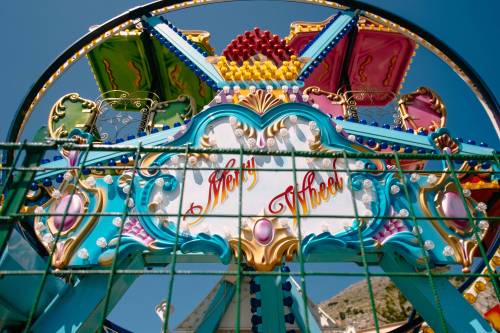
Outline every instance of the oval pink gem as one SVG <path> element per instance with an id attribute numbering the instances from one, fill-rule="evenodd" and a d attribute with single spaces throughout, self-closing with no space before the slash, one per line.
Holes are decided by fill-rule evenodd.
<path id="1" fill-rule="evenodd" d="M 77 214 L 81 213 L 82 207 L 82 202 L 81 198 L 77 195 L 65 195 L 60 201 L 57 205 L 55 211 L 56 214 L 64 214 L 67 208 L 67 214 Z M 54 216 L 54 225 L 58 231 L 62 225 L 62 232 L 72 227 L 77 220 L 78 216 L 66 216 L 65 218 L 61 215 L 57 216 Z"/>
<path id="2" fill-rule="evenodd" d="M 70 151 L 68 155 L 70 166 L 74 166 L 76 165 L 79 154 L 79 151 Z"/>
<path id="3" fill-rule="evenodd" d="M 271 222 L 269 220 L 265 219 L 261 219 L 256 222 L 254 226 L 253 233 L 255 238 L 260 244 L 265 245 L 269 244 L 272 241 L 274 232 L 273 226 Z"/>
<path id="4" fill-rule="evenodd" d="M 446 217 L 453 218 L 467 218 L 467 214 L 466 209 L 463 202 L 461 198 L 457 193 L 453 192 L 446 192 L 443 197 L 442 204 L 443 213 Z M 452 221 L 459 229 L 465 229 L 469 224 L 469 220 L 454 220 Z"/>

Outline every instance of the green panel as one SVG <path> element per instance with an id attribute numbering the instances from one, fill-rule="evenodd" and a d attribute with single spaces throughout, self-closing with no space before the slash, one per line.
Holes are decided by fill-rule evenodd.
<path id="1" fill-rule="evenodd" d="M 181 95 L 188 95 L 194 98 L 196 107 L 194 111 L 198 112 L 214 98 L 214 91 L 197 77 L 195 73 L 184 64 L 171 52 L 152 37 L 147 37 L 141 33 L 134 30 L 110 38 L 90 51 L 87 56 L 96 81 L 102 94 L 115 90 L 125 91 L 132 94 L 139 91 L 156 93 L 162 101 L 175 99 Z M 119 97 L 119 93 L 114 94 L 106 94 L 107 98 Z M 113 108 L 121 110 L 121 104 L 116 104 Z M 203 44 L 199 44 L 203 49 L 207 49 Z M 129 111 L 132 105 L 128 104 Z"/>
<path id="2" fill-rule="evenodd" d="M 192 117 L 195 113 L 196 107 L 194 99 L 189 96 L 181 95 L 177 99 L 170 101 L 160 102 L 154 111 L 153 122 L 154 127 L 157 127 L 161 129 L 164 125 L 166 125 L 172 128 L 175 123 L 185 124 L 184 120 Z"/>
<path id="3" fill-rule="evenodd" d="M 112 37 L 96 47 L 91 51 L 87 55 L 96 80 L 102 94 L 112 90 L 121 90 L 132 93 L 139 91 L 151 91 L 152 86 L 151 72 L 150 67 L 141 38 L 141 34 L 137 31 L 127 31 L 125 33 Z M 108 95 L 108 97 L 118 97 L 118 93 L 116 96 Z"/>
<path id="4" fill-rule="evenodd" d="M 75 127 L 85 131 L 90 131 L 98 111 L 94 102 L 81 98 L 78 93 L 70 93 L 60 98 L 53 106 L 49 115 L 48 126 L 49 133 L 51 137 L 56 138 L 66 137 Z M 100 140 L 98 133 L 93 133 L 96 139 Z"/>
<path id="5" fill-rule="evenodd" d="M 201 80 L 197 77 L 195 73 L 184 64 L 172 53 L 154 38 L 151 38 L 159 76 L 162 91 L 159 94 L 163 100 L 172 100 L 181 95 L 187 95 L 191 96 L 195 99 L 196 107 L 197 113 L 214 98 L 214 91 Z"/>

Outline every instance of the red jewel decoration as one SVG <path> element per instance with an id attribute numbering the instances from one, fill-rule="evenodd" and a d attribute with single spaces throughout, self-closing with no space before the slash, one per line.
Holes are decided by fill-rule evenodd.
<path id="1" fill-rule="evenodd" d="M 231 41 L 223 51 L 222 54 L 226 57 L 228 61 L 234 61 L 241 65 L 243 61 L 245 61 L 259 53 L 260 53 L 275 63 L 275 65 L 280 66 L 282 62 L 290 59 L 291 55 L 296 55 L 296 51 L 290 48 L 284 39 L 281 39 L 278 35 L 274 35 L 269 31 L 261 31 L 260 28 L 255 28 L 251 31 L 246 31 Z"/>

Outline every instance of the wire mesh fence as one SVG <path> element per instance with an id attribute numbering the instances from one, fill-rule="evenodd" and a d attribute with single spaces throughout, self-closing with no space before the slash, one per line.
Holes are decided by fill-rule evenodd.
<path id="1" fill-rule="evenodd" d="M 40 313 L 41 300 L 48 276 L 54 276 L 73 286 L 77 285 L 75 281 L 84 279 L 88 276 L 104 276 L 106 280 L 104 297 L 99 309 L 97 329 L 102 331 L 113 304 L 114 283 L 122 276 L 164 275 L 169 277 L 164 291 L 166 306 L 163 315 L 163 331 L 173 331 L 170 312 L 177 276 L 209 276 L 232 277 L 235 282 L 236 310 L 234 316 L 234 330 L 239 333 L 242 316 L 247 314 L 241 313 L 242 285 L 247 277 L 252 281 L 257 277 L 267 276 L 280 277 L 285 280 L 291 276 L 298 277 L 298 288 L 304 308 L 308 308 L 308 278 L 315 277 L 338 279 L 355 276 L 366 280 L 368 297 L 375 331 L 379 332 L 381 328 L 372 280 L 377 277 L 426 278 L 440 318 L 440 331 L 448 332 L 446 317 L 439 295 L 436 279 L 462 278 L 469 285 L 480 277 L 492 284 L 496 297 L 500 299 L 497 265 L 499 261 L 495 255 L 499 215 L 477 216 L 471 213 L 461 180 L 466 175 L 481 175 L 498 185 L 499 155 L 430 154 L 376 153 L 273 151 L 238 149 L 210 149 L 185 146 L 180 147 L 79 144 L 70 140 L 43 142 L 0 143 L 4 156 L 9 156 L 12 162 L 2 166 L 2 213 L 0 219 L 0 249 L 4 252 L 13 229 L 22 230 L 29 239 L 29 231 L 34 229 L 33 221 L 35 217 L 60 216 L 63 221 L 71 217 L 95 217 L 100 224 L 99 218 L 110 217 L 122 219 L 152 217 L 173 219 L 175 232 L 172 250 L 162 252 L 161 264 L 153 269 L 137 268 L 124 267 L 119 254 L 125 223 L 119 225 L 111 262 L 107 267 L 52 267 L 65 223 L 61 223 L 48 248 L 40 253 L 46 265 L 37 269 L 1 269 L 0 276 L 40 276 L 27 319 L 21 325 L 24 332 L 30 332 Z M 471 272 L 437 270 L 422 234 L 422 225 L 429 224 L 435 219 L 451 221 L 455 217 L 435 216 L 423 216 L 415 212 L 412 205 L 408 206 L 408 215 L 398 217 L 414 231 L 422 257 L 421 268 L 414 271 L 382 271 L 373 269 L 380 259 L 380 253 L 366 246 L 361 227 L 357 228 L 359 251 L 355 261 L 361 269 L 357 271 L 308 270 L 309 258 L 303 252 L 302 208 L 297 191 L 298 176 L 310 169 L 297 167 L 296 160 L 302 158 L 325 158 L 343 160 L 344 168 L 338 168 L 336 172 L 345 173 L 352 193 L 352 172 L 377 175 L 382 171 L 373 168 L 351 169 L 349 161 L 356 159 L 366 159 L 380 161 L 386 164 L 389 160 L 394 167 L 384 170 L 400 180 L 402 196 L 409 202 L 415 201 L 410 192 L 407 174 L 450 176 L 467 214 L 467 222 L 472 231 L 472 239 L 478 244 L 473 267 Z M 247 263 L 242 246 L 242 231 L 246 219 L 260 217 L 259 212 L 247 213 L 243 208 L 246 198 L 243 188 L 244 158 L 251 156 L 271 156 L 291 159 L 292 168 L 245 167 L 245 171 L 252 171 L 288 174 L 293 180 L 293 199 L 297 208 L 294 214 L 280 216 L 296 219 L 298 246 L 292 261 L 297 264 L 280 266 L 270 271 L 253 270 Z M 187 255 L 181 252 L 182 221 L 187 215 L 182 199 L 191 194 L 184 184 L 187 172 L 192 169 L 211 171 L 234 171 L 238 178 L 237 205 L 231 209 L 232 214 L 198 213 L 196 217 L 231 218 L 238 220 L 237 245 L 228 270 L 211 270 L 179 269 L 179 259 Z M 141 211 L 132 210 L 129 204 L 133 194 L 144 189 L 133 185 L 139 172 L 145 170 L 152 173 L 161 170 L 161 165 L 141 166 L 141 159 L 148 154 L 168 154 L 182 155 L 201 154 L 231 155 L 239 161 L 235 167 L 205 166 L 192 167 L 187 161 L 169 169 L 182 174 L 179 178 L 180 202 L 176 213 Z M 50 194 L 59 186 L 55 179 L 63 177 L 67 171 L 75 172 L 73 177 L 65 179 L 72 195 L 78 190 L 79 182 L 91 177 L 103 177 L 108 174 L 115 175 L 131 170 L 130 186 L 119 209 L 78 213 L 70 212 L 71 199 L 62 212 L 43 212 L 26 208 L 26 197 L 40 189 Z M 43 156 L 59 150 L 76 151 L 81 155 L 77 165 L 62 167 L 39 163 Z M 329 215 L 308 214 L 308 218 L 322 219 L 351 218 L 358 225 L 363 225 L 364 221 L 375 218 L 389 220 L 394 216 L 364 215 L 358 211 L 357 200 L 352 196 L 353 215 Z M 424 171 L 404 168 L 404 161 L 432 161 Z M 96 161 L 96 154 L 104 154 L 108 157 L 122 158 L 120 162 L 105 165 Z M 491 237 L 486 243 L 479 222 L 488 221 Z M 489 164 L 488 168 L 462 168 L 466 161 Z M 304 315 L 304 331 L 311 331 L 310 315 Z M 317 172 L 329 172 L 332 168 L 315 168 Z M 37 176 L 43 173 L 48 176 L 42 179 Z M 36 241 L 33 236 L 30 241 L 36 247 Z"/>

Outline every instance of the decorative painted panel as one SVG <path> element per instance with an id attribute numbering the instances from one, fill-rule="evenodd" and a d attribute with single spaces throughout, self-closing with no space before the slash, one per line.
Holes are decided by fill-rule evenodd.
<path id="1" fill-rule="evenodd" d="M 460 262 L 467 271 L 477 244 L 456 187 L 446 174 L 437 179 L 435 175 L 423 176 L 390 172 L 392 167 L 377 160 L 335 157 L 320 158 L 264 155 L 265 151 L 367 152 L 367 148 L 352 142 L 342 128 L 321 111 L 304 104 L 286 103 L 274 107 L 262 115 L 243 106 L 223 104 L 212 107 L 194 117 L 188 126 L 180 129 L 175 136 L 166 138 L 165 144 L 182 147 L 256 149 L 262 153 L 241 155 L 192 153 L 185 154 L 163 153 L 146 153 L 137 161 L 130 157 L 122 157 L 122 166 L 138 163 L 139 171 L 126 170 L 110 174 L 87 173 L 72 186 L 77 170 L 67 172 L 60 188 L 52 192 L 51 199 L 34 210 L 50 213 L 51 217 L 36 217 L 35 224 L 38 237 L 45 246 L 50 246 L 59 231 L 60 237 L 53 263 L 57 267 L 71 266 L 110 265 L 121 229 L 123 235 L 118 249 L 121 254 L 141 250 L 170 252 L 175 247 L 184 252 L 216 253 L 225 264 L 236 254 L 239 237 L 245 261 L 257 270 L 270 271 L 284 260 L 292 260 L 300 249 L 305 256 L 347 250 L 359 251 L 362 245 L 369 252 L 397 251 L 413 265 L 422 266 L 427 255 L 432 265 Z M 485 207 L 471 198 L 465 198 L 474 219 L 485 215 Z M 70 164 L 77 165 L 80 157 L 72 152 L 65 152 Z M 70 214 L 108 212 L 100 217 L 93 216 L 75 217 Z M 83 140 L 92 140 L 89 135 L 77 130 L 72 134 Z M 437 149 L 447 149 L 438 138 L 446 133 L 438 132 L 435 141 Z M 482 236 L 489 229 L 486 223 L 478 223 Z M 419 243 L 420 236 L 427 252 L 424 256 Z M 408 216 L 430 220 L 411 220 Z M 431 217 L 442 216 L 443 221 Z"/>

